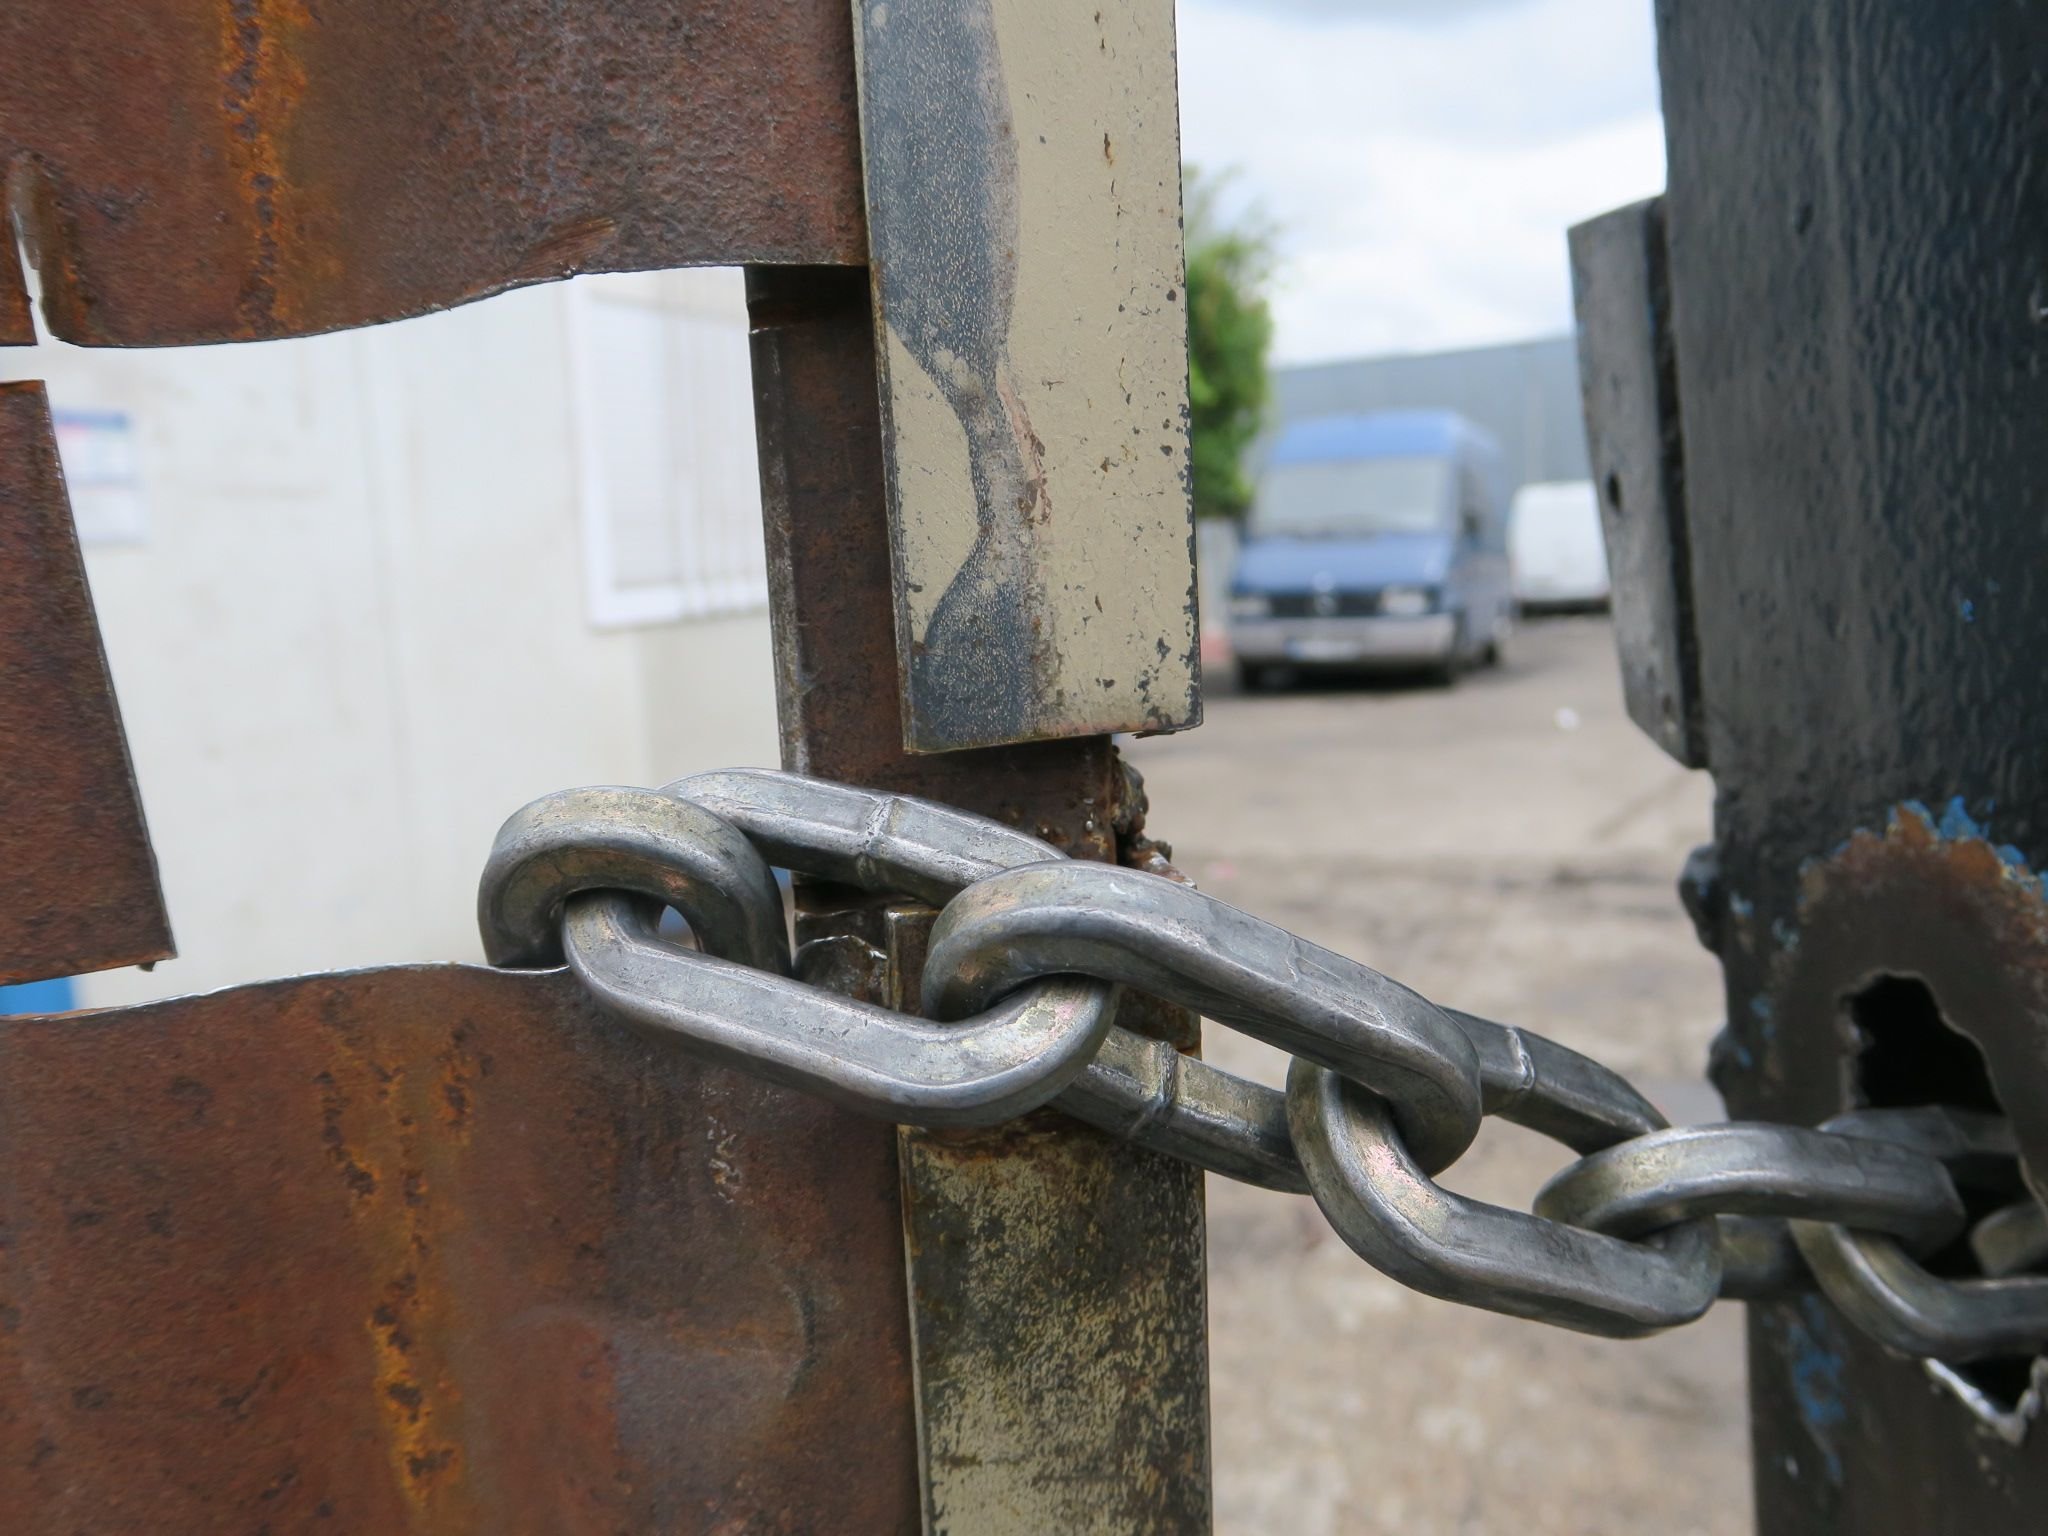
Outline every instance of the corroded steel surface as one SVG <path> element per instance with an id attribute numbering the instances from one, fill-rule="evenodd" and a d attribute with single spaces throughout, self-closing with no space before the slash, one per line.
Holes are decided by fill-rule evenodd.
<path id="1" fill-rule="evenodd" d="M 903 1179 L 926 1487 L 926 1529 L 936 1536 L 1029 1536 L 1052 1531 L 1091 1536 L 1187 1536 L 1211 1529 L 1203 1190 L 1200 1170 L 1041 1112 L 1006 1126 L 974 1133 L 902 1132 Z"/>
<path id="2" fill-rule="evenodd" d="M 125 1010 L 0 1023 L 0 1502 L 9 1529 L 98 1533 L 258 1531 L 513 1533 L 913 1531 L 917 1518 L 899 1234 L 887 1133 L 849 1140 L 835 1109 L 656 1049 L 593 1012 L 566 974 L 408 967 L 283 981 Z"/>
<path id="3" fill-rule="evenodd" d="M 175 952 L 59 465 L 46 394 L 39 383 L 0 384 L 0 872 L 0 983 L 64 976 L 167 958 Z"/>
<path id="4" fill-rule="evenodd" d="M 0 254 L 0 345 L 27 344 L 34 340 L 34 332 L 24 277 L 18 261 L 9 254 Z M 4 167 L 0 167 L 0 174 L 4 174 Z"/>
<path id="5" fill-rule="evenodd" d="M 2036 1191 L 2048 1191 L 2048 1073 L 2042 1070 L 2042 1044 L 2048 1037 L 2048 893 L 2016 849 L 1995 844 L 1956 804 L 1941 814 L 1911 804 L 1895 807 L 1882 829 L 1860 829 L 1829 855 L 1802 868 L 1795 944 L 1782 947 L 1738 917 L 1730 925 L 1737 945 L 1771 955 L 1770 978 L 1759 1019 L 1830 1020 L 1845 1030 L 1843 993 L 1888 973 L 1917 979 L 1933 994 L 1944 1022 L 1979 1046 L 1999 1103 L 2010 1117 Z M 1802 1119 L 1835 1113 L 1843 1085 L 1821 1062 L 1789 1062 L 1769 1051 L 1758 1071 Z M 1846 1041 L 1823 1038 L 1803 1043 L 1840 1050 Z"/>
<path id="6" fill-rule="evenodd" d="M 396 318 L 576 272 L 741 262 L 865 262 L 850 16 L 846 1 L 627 0 L 132 0 L 82 7 L 69 0 L 15 0 L 0 9 L 0 181 L 11 167 L 14 205 L 42 271 L 45 309 L 56 335 L 90 345 L 174 344 L 299 335 Z M 0 341 L 28 341 L 19 312 L 10 316 L 0 280 Z"/>

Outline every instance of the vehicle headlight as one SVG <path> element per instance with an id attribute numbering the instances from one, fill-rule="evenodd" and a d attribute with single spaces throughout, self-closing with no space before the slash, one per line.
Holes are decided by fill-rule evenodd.
<path id="1" fill-rule="evenodd" d="M 1426 587 L 1397 586 L 1384 589 L 1380 595 L 1379 608 L 1383 614 L 1402 617 L 1417 616 L 1429 613 L 1434 605 L 1434 592 Z"/>
<path id="2" fill-rule="evenodd" d="M 1263 594 L 1240 593 L 1231 595 L 1229 606 L 1230 615 L 1234 618 L 1247 619 L 1267 617 L 1271 611 L 1271 599 Z"/>

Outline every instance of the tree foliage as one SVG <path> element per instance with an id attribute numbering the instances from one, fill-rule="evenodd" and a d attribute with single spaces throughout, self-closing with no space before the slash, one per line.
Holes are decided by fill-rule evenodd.
<path id="1" fill-rule="evenodd" d="M 1252 490 L 1243 459 L 1264 423 L 1269 391 L 1267 363 L 1273 325 L 1264 292 L 1273 264 L 1273 233 L 1255 214 L 1226 219 L 1219 207 L 1219 194 L 1229 178 L 1207 177 L 1190 165 L 1184 172 L 1193 495 L 1197 517 L 1240 516 L 1251 503 Z"/>

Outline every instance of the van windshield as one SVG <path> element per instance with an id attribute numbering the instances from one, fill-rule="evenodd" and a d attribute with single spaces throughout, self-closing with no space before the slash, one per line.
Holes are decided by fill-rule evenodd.
<path id="1" fill-rule="evenodd" d="M 1265 536 L 1366 536 L 1389 533 L 1428 533 L 1442 528 L 1446 522 L 1452 466 L 1449 460 L 1436 457 L 1377 457 L 1361 459 L 1283 464 L 1269 468 L 1261 482 L 1250 521 L 1250 533 Z"/>

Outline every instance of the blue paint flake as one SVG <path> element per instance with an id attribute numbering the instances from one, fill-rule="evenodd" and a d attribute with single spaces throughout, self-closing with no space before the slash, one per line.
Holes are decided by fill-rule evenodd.
<path id="1" fill-rule="evenodd" d="M 1773 1015 L 1773 1007 L 1769 998 L 1761 995 L 1751 996 L 1748 1006 L 1751 1015 L 1757 1022 L 1759 1035 L 1766 1042 L 1773 1040 L 1776 1032 L 1776 1025 Z"/>
<path id="2" fill-rule="evenodd" d="M 1841 1484 L 1843 1469 L 1835 1432 L 1848 1418 L 1843 1395 L 1844 1359 L 1833 1343 L 1831 1322 L 1815 1297 L 1807 1296 L 1799 1299 L 1795 1310 L 1784 1314 L 1791 1384 L 1800 1419 L 1823 1457 L 1830 1483 Z"/>
<path id="3" fill-rule="evenodd" d="M 1985 838 L 1984 830 L 1968 812 L 1964 798 L 1959 795 L 1952 798 L 1944 809 L 1937 827 L 1939 834 L 1946 839 Z"/>
<path id="4" fill-rule="evenodd" d="M 1966 624 L 1974 623 L 1975 615 L 1975 605 L 1972 599 L 1964 598 L 1959 605 L 1961 618 Z"/>

